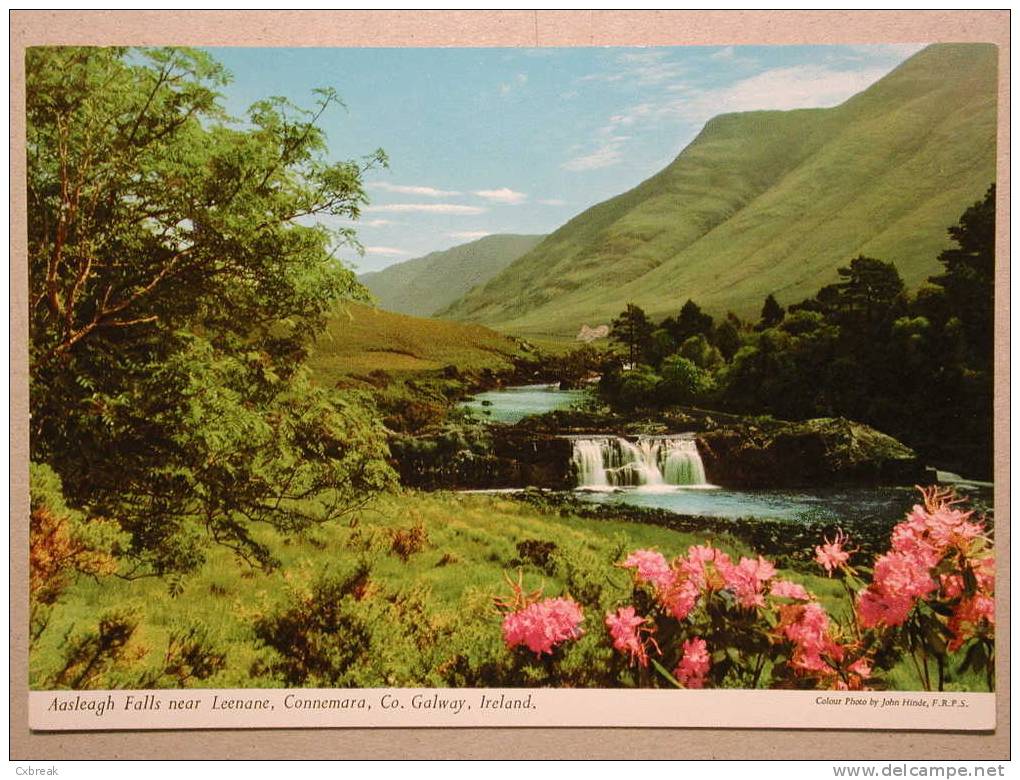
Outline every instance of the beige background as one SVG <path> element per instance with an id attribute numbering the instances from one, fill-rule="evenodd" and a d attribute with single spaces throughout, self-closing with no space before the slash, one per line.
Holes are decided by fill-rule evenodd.
<path id="1" fill-rule="evenodd" d="M 11 759 L 158 758 L 612 758 L 664 758 L 993 759 L 1009 757 L 1009 411 L 1009 11 L 786 11 L 681 11 L 233 12 L 127 12 L 11 11 L 11 532 Z M 996 532 L 999 551 L 998 730 L 985 734 L 683 729 L 379 729 L 174 732 L 33 734 L 27 730 L 27 399 L 28 387 L 27 354 L 24 168 L 24 47 L 32 45 L 79 44 L 300 46 L 541 46 L 923 42 L 976 41 L 997 43 L 1000 49 L 996 410 Z"/>

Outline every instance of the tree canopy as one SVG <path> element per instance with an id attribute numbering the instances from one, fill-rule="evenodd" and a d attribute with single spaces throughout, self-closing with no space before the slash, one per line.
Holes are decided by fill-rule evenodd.
<path id="1" fill-rule="evenodd" d="M 69 500 L 99 516 L 115 518 L 128 533 L 138 572 L 185 569 L 198 564 L 205 538 L 231 545 L 244 558 L 270 566 L 271 555 L 257 540 L 256 523 L 291 529 L 340 513 L 388 480 L 379 425 L 357 400 L 313 387 L 302 367 L 308 345 L 340 300 L 366 296 L 353 274 L 334 257 L 338 247 L 356 240 L 350 228 L 330 231 L 313 220 L 320 216 L 356 220 L 366 199 L 361 176 L 387 160 L 380 150 L 357 160 L 330 161 L 318 118 L 340 101 L 332 90 L 317 90 L 314 108 L 303 110 L 282 97 L 259 101 L 239 120 L 224 113 L 217 91 L 230 77 L 209 55 L 192 49 L 30 48 L 26 60 L 32 460 L 50 464 L 61 477 Z"/>

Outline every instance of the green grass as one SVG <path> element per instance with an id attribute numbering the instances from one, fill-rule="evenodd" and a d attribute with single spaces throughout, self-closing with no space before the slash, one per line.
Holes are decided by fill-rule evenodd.
<path id="1" fill-rule="evenodd" d="M 453 364 L 462 372 L 472 372 L 487 368 L 497 370 L 511 368 L 513 356 L 520 350 L 515 341 L 482 326 L 403 315 L 359 304 L 346 304 L 346 312 L 334 316 L 314 346 L 308 364 L 318 381 L 329 386 L 346 377 L 364 375 L 380 370 L 395 374 L 408 374 L 435 371 Z"/>
<path id="2" fill-rule="evenodd" d="M 979 200 L 995 177 L 997 48 L 982 44 L 944 44 L 925 49 L 871 87 L 836 108 L 732 114 L 715 117 L 672 164 L 637 187 L 580 214 L 486 284 L 473 290 L 441 314 L 523 335 L 574 335 L 582 324 L 605 324 L 631 301 L 657 317 L 674 314 L 688 297 L 716 316 L 730 310 L 755 320 L 769 292 L 784 304 L 799 301 L 836 279 L 836 269 L 860 253 L 895 263 L 908 286 L 914 287 L 938 269 L 937 254 L 950 243 L 946 231 L 972 203 Z"/>
<path id="3" fill-rule="evenodd" d="M 245 687 L 277 684 L 267 678 L 252 678 L 248 670 L 266 652 L 258 648 L 251 628 L 256 618 L 280 606 L 291 591 L 302 588 L 339 561 L 368 556 L 374 561 L 372 578 L 378 588 L 391 593 L 414 586 L 427 588 L 430 605 L 440 620 L 451 620 L 493 597 L 510 593 L 503 572 L 516 573 L 510 563 L 516 556 L 516 543 L 528 539 L 552 540 L 562 549 L 594 555 L 609 566 L 625 548 L 652 547 L 678 553 L 703 539 L 657 527 L 624 522 L 608 522 L 541 514 L 523 503 L 488 495 L 408 493 L 384 496 L 359 515 L 356 529 L 344 523 L 320 527 L 303 539 L 286 539 L 265 531 L 261 538 L 272 546 L 282 566 L 268 575 L 239 565 L 225 548 L 212 547 L 203 569 L 183 580 L 183 589 L 172 597 L 165 580 L 81 579 L 58 606 L 30 661 L 33 684 L 57 666 L 66 635 L 93 625 L 102 610 L 114 607 L 134 608 L 145 617 L 137 643 L 149 651 L 147 659 L 162 657 L 171 628 L 179 621 L 205 624 L 220 644 L 228 649 L 228 668 L 203 683 L 209 687 Z M 405 562 L 389 552 L 391 530 L 407 528 L 420 519 L 430 539 L 426 548 Z M 526 565 L 525 587 L 557 596 L 565 587 L 562 581 Z M 622 572 L 613 579 L 621 599 L 629 592 L 629 577 Z M 750 552 L 730 539 L 719 543 L 732 554 Z M 499 618 L 494 612 L 491 619 L 494 636 L 499 632 Z"/>
<path id="4" fill-rule="evenodd" d="M 206 624 L 219 647 L 227 651 L 227 666 L 200 684 L 210 687 L 272 687 L 281 683 L 260 671 L 269 651 L 258 643 L 252 628 L 260 616 L 277 612 L 297 593 L 304 592 L 324 572 L 363 558 L 372 562 L 370 593 L 400 603 L 422 593 L 433 625 L 458 626 L 458 631 L 476 632 L 499 651 L 499 616 L 492 608 L 492 597 L 509 595 L 504 573 L 516 574 L 517 543 L 527 540 L 551 541 L 575 560 L 589 563 L 610 604 L 624 604 L 630 593 L 630 575 L 614 567 L 626 552 L 638 548 L 657 548 L 669 557 L 683 553 L 690 545 L 711 542 L 734 556 L 753 554 L 745 545 L 728 537 L 709 538 L 636 523 L 585 519 L 557 513 L 541 513 L 529 505 L 494 495 L 408 492 L 383 496 L 356 517 L 356 523 L 335 523 L 317 529 L 303 537 L 287 539 L 264 530 L 261 539 L 271 545 L 282 566 L 268 574 L 239 565 L 226 549 L 213 546 L 203 568 L 179 582 L 174 594 L 163 579 L 122 580 L 81 578 L 55 608 L 52 620 L 31 654 L 30 677 L 35 688 L 59 666 L 67 637 L 96 624 L 97 616 L 113 606 L 133 609 L 142 616 L 142 625 L 131 646 L 142 666 L 162 659 L 172 627 L 182 622 Z M 846 606 L 837 581 L 801 572 L 781 573 L 817 594 L 830 613 L 839 616 Z M 393 531 L 422 524 L 429 540 L 424 548 L 404 561 L 390 550 Z M 560 595 L 569 589 L 566 582 L 528 563 L 522 567 L 526 590 L 541 588 L 546 595 Z M 892 672 L 896 687 L 907 691 L 921 687 L 911 669 L 903 663 Z M 601 631 L 599 615 L 589 614 L 585 624 L 589 633 Z M 957 680 L 957 685 L 980 687 L 976 680 Z"/>

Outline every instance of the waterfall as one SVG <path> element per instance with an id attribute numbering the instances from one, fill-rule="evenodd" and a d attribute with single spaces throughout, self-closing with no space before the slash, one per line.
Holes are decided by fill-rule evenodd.
<path id="1" fill-rule="evenodd" d="M 691 436 L 643 436 L 632 442 L 618 436 L 605 436 L 573 439 L 572 461 L 578 486 L 589 488 L 628 487 L 674 485 L 706 485 L 704 468 L 694 440 Z"/>
<path id="2" fill-rule="evenodd" d="M 602 446 L 598 440 L 582 440 L 574 441 L 572 459 L 579 484 L 594 487 L 604 487 L 609 485 L 603 459 Z"/>

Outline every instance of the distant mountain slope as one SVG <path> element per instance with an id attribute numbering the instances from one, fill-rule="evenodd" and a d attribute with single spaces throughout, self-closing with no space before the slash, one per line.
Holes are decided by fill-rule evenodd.
<path id="1" fill-rule="evenodd" d="M 605 323 L 631 301 L 657 316 L 674 313 L 689 296 L 715 314 L 732 310 L 745 317 L 756 317 L 767 294 L 774 293 L 783 304 L 802 299 L 836 278 L 836 268 L 861 253 L 894 262 L 909 285 L 916 285 L 939 267 L 935 257 L 948 243 L 946 231 L 969 205 L 980 199 L 995 176 L 997 48 L 982 44 L 943 44 L 927 47 L 868 89 L 835 108 L 729 114 L 713 118 L 672 164 L 635 188 L 578 215 L 482 287 L 475 289 L 440 314 L 522 333 L 575 334 L 582 324 Z"/>
<path id="2" fill-rule="evenodd" d="M 428 316 L 452 303 L 477 285 L 485 283 L 540 242 L 544 236 L 496 234 L 445 250 L 389 266 L 382 271 L 363 274 L 359 278 L 375 295 L 381 307 L 391 311 L 419 316 Z"/>

